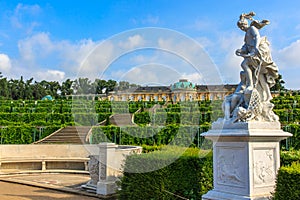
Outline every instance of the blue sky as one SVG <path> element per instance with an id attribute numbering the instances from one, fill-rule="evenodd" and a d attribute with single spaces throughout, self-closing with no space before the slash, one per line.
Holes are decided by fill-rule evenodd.
<path id="1" fill-rule="evenodd" d="M 251 0 L 184 0 L 130 0 L 124 1 L 90 0 L 86 1 L 56 0 L 20 1 L 9 0 L 0 2 L 0 71 L 7 78 L 33 77 L 37 82 L 44 79 L 62 81 L 68 78 L 82 77 L 124 80 L 144 85 L 156 84 L 161 85 L 168 85 L 175 82 L 180 78 L 186 78 L 197 84 L 204 84 L 208 83 L 217 76 L 215 83 L 231 84 L 239 82 L 239 75 L 241 59 L 234 54 L 235 50 L 243 45 L 243 32 L 237 28 L 236 23 L 241 13 L 253 11 L 257 14 L 255 18 L 260 20 L 267 19 L 272 23 L 261 30 L 261 35 L 266 35 L 271 43 L 272 55 L 286 83 L 286 88 L 295 89 L 300 89 L 299 73 L 300 67 L 300 16 L 299 12 L 300 2 L 293 0 L 282 1 L 278 0 L 267 1 Z M 195 67 L 195 63 L 200 65 Z"/>

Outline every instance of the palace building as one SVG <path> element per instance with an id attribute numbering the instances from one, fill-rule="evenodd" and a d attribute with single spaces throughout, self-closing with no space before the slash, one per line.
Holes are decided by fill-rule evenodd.
<path id="1" fill-rule="evenodd" d="M 237 85 L 196 85 L 190 82 L 186 79 L 180 79 L 179 81 L 169 86 L 142 86 L 134 88 L 129 89 L 124 91 L 116 91 L 110 92 L 106 98 L 112 101 L 170 101 L 175 103 L 181 101 L 206 100 L 213 100 L 224 99 L 225 96 L 230 94 L 234 92 Z"/>

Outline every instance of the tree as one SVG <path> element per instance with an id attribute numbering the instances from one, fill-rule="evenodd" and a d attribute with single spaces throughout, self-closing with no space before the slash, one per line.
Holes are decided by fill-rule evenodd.
<path id="1" fill-rule="evenodd" d="M 28 79 L 30 80 L 26 80 L 25 85 L 25 91 L 23 95 L 24 95 L 23 98 L 24 99 L 33 99 L 33 88 L 32 84 L 33 78 Z"/>
<path id="2" fill-rule="evenodd" d="M 119 89 L 117 90 L 122 90 L 120 91 L 125 90 L 129 89 L 130 86 L 128 85 L 130 85 L 129 82 L 125 81 L 120 81 L 117 88 Z"/>
<path id="3" fill-rule="evenodd" d="M 87 78 L 79 78 L 74 81 L 74 83 L 73 88 L 75 93 L 78 94 L 94 94 L 95 92 L 94 86 L 92 85 L 90 80 Z"/>
<path id="4" fill-rule="evenodd" d="M 58 98 L 61 86 L 60 86 L 59 82 L 55 81 L 51 81 L 47 84 L 49 84 L 50 95 L 54 97 L 54 98 Z"/>
<path id="5" fill-rule="evenodd" d="M 95 89 L 95 93 L 98 94 L 102 94 L 106 91 L 104 90 L 107 90 L 107 82 L 104 80 L 99 79 L 95 79 L 94 83 L 93 84 L 93 85 Z"/>
<path id="6" fill-rule="evenodd" d="M 74 81 L 73 81 L 69 79 L 65 80 L 67 81 L 62 82 L 61 89 L 61 95 L 64 96 L 73 94 L 73 91 L 72 86 Z"/>
<path id="7" fill-rule="evenodd" d="M 37 100 L 39 99 L 43 99 L 41 98 L 47 95 L 47 94 L 45 89 L 42 84 L 39 84 L 41 83 L 35 81 L 35 82 L 32 86 L 32 93 L 33 99 Z"/>
<path id="8" fill-rule="evenodd" d="M 2 72 L 0 72 L 0 97 L 3 98 L 7 99 L 9 96 L 8 82 L 6 77 L 4 78 L 3 79 Z"/>
<path id="9" fill-rule="evenodd" d="M 17 80 L 10 79 L 8 83 L 9 91 L 11 99 L 16 100 L 20 99 L 21 98 L 19 94 L 19 81 Z"/>
<path id="10" fill-rule="evenodd" d="M 108 92 L 114 91 L 117 85 L 117 82 L 113 80 L 111 80 L 111 79 L 107 81 L 107 87 L 106 94 L 108 94 Z"/>
<path id="11" fill-rule="evenodd" d="M 275 79 L 275 85 L 271 88 L 270 89 L 272 92 L 279 91 L 279 92 L 283 90 L 285 90 L 285 88 L 283 84 L 285 84 L 285 82 L 282 78 L 282 76 L 283 75 L 279 74 L 277 79 Z"/>

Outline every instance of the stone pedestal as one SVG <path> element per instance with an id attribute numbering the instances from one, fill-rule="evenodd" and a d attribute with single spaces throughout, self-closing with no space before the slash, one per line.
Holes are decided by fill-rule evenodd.
<path id="1" fill-rule="evenodd" d="M 116 181 L 116 177 L 112 170 L 110 169 L 112 166 L 111 161 L 115 154 L 115 151 L 117 147 L 117 145 L 113 143 L 100 143 L 99 146 L 99 180 L 97 184 L 97 189 L 96 193 L 98 194 L 105 195 L 114 194 L 117 188 L 115 181 Z"/>
<path id="2" fill-rule="evenodd" d="M 142 147 L 138 146 L 118 145 L 111 143 L 101 143 L 94 147 L 92 153 L 92 155 L 89 155 L 90 161 L 89 159 L 88 167 L 91 178 L 87 183 L 81 186 L 81 188 L 89 192 L 96 193 L 103 196 L 110 195 L 115 193 L 117 189 L 116 181 L 123 175 L 123 165 L 125 160 L 127 156 L 133 153 L 140 154 L 142 151 Z"/>
<path id="3" fill-rule="evenodd" d="M 202 134 L 206 138 L 213 141 L 213 168 L 214 188 L 202 197 L 203 200 L 252 200 L 257 199 L 261 200 L 269 198 L 274 189 L 277 171 L 280 166 L 280 152 L 279 141 L 293 135 L 292 134 L 282 131 L 279 122 L 255 122 L 227 123 L 222 120 L 213 123 L 212 130 Z"/>

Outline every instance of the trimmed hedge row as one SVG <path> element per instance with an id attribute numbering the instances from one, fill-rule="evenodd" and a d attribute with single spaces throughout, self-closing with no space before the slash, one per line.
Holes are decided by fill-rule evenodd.
<path id="1" fill-rule="evenodd" d="M 201 199 L 202 195 L 212 188 L 213 181 L 212 168 L 212 154 L 196 148 L 190 148 L 185 151 L 185 153 L 179 156 L 183 150 L 179 148 L 157 151 L 148 154 L 134 155 L 127 157 L 124 167 L 124 175 L 121 179 L 120 183 L 121 189 L 118 193 L 118 199 L 133 199 L 137 200 L 152 199 L 162 199 L 166 200 L 173 199 L 179 199 L 178 197 L 190 199 Z"/>
<path id="2" fill-rule="evenodd" d="M 12 125 L 14 126 L 9 126 L 0 129 L 0 144 L 29 144 L 45 137 L 52 133 L 60 128 L 62 127 L 60 126 L 50 126 L 42 127 L 38 128 L 34 126 L 30 126 L 26 125 L 18 126 Z"/>
<path id="3" fill-rule="evenodd" d="M 3 126 L 14 124 L 21 124 L 34 125 L 41 126 L 55 124 L 60 125 L 69 124 L 73 124 L 74 122 L 80 125 L 95 125 L 95 124 L 104 120 L 109 116 L 110 116 L 110 113 L 91 113 L 93 114 L 85 113 L 74 113 L 76 114 L 68 113 L 62 113 L 64 114 L 58 113 L 0 113 L 0 124 Z"/>
<path id="4" fill-rule="evenodd" d="M 281 147 L 288 150 L 299 150 L 300 148 L 300 124 L 290 124 L 283 127 L 283 130 L 289 132 L 293 134 L 293 136 L 288 138 L 285 140 L 281 141 Z"/>
<path id="5" fill-rule="evenodd" d="M 117 144 L 138 145 L 165 145 L 170 143 L 179 145 L 184 146 L 194 145 L 198 146 L 202 145 L 203 140 L 202 137 L 197 137 L 200 133 L 208 131 L 210 127 L 210 124 L 205 124 L 198 126 L 182 126 L 174 124 L 171 124 L 166 126 L 160 127 L 131 127 L 133 126 L 119 128 L 121 127 L 113 126 L 93 127 L 91 139 L 91 143 L 96 144 L 102 142 L 113 142 Z"/>
<path id="6" fill-rule="evenodd" d="M 144 112 L 136 113 L 134 116 L 134 121 L 136 124 L 145 125 L 145 124 L 158 125 L 162 126 L 168 124 L 172 124 L 193 125 L 197 125 L 202 124 L 206 122 L 210 122 L 218 119 L 218 118 L 223 116 L 223 112 L 221 111 L 195 112 L 197 111 L 193 112 L 157 112 L 153 114 L 152 114 L 148 112 Z"/>

